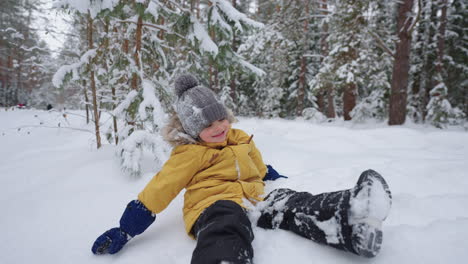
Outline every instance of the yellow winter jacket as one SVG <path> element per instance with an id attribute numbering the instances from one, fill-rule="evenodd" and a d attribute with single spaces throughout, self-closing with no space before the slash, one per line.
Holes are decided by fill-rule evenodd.
<path id="1" fill-rule="evenodd" d="M 193 225 L 203 211 L 205 209 L 218 200 L 232 200 L 243 207 L 243 197 L 254 203 L 261 200 L 261 196 L 264 192 L 263 178 L 267 170 L 260 153 L 251 139 L 246 133 L 238 129 L 230 129 L 225 142 L 219 143 L 201 143 L 175 146 L 170 157 L 159 172 L 152 179 L 137 197 L 148 209 L 157 214 L 166 208 L 182 189 L 186 188 L 183 211 L 186 231 L 192 237 L 190 232 Z"/>

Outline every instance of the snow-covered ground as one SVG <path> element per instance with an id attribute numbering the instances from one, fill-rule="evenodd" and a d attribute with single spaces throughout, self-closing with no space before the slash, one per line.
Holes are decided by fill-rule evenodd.
<path id="1" fill-rule="evenodd" d="M 366 259 L 323 246 L 282 230 L 264 230 L 254 227 L 255 264 L 296 263 L 460 263 L 468 258 L 468 133 L 462 129 L 441 130 L 418 126 L 389 127 L 379 124 L 358 127 L 343 123 L 318 125 L 302 121 L 249 119 L 242 118 L 235 126 L 252 134 L 266 161 L 290 178 L 267 183 L 267 192 L 280 186 L 317 193 L 353 187 L 361 171 L 371 168 L 381 173 L 387 180 L 393 193 L 393 207 L 384 227 L 384 243 L 380 255 L 373 259 Z M 68 115 L 65 119 L 60 113 L 31 110 L 6 111 L 0 108 L 0 202 L 3 207 L 1 215 L 0 263 L 140 263 L 189 263 L 195 243 L 184 232 L 182 216 L 182 195 L 178 196 L 147 231 L 133 240 L 118 255 L 93 256 L 90 249 L 95 238 L 107 229 L 116 226 L 126 204 L 135 198 L 156 171 L 149 157 L 144 160 L 144 176 L 138 179 L 129 178 L 122 173 L 114 153 L 114 145 L 105 144 L 101 150 L 96 150 L 91 125 L 86 125 L 82 116 Z M 71 129 L 66 127 L 84 128 L 90 131 Z"/>

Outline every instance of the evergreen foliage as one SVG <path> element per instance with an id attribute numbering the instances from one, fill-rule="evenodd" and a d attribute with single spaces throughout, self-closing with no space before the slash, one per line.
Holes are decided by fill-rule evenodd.
<path id="1" fill-rule="evenodd" d="M 159 137 L 159 131 L 165 124 L 168 113 L 172 112 L 174 96 L 172 89 L 175 77 L 187 71 L 198 76 L 201 84 L 217 92 L 226 105 L 237 114 L 249 116 L 294 118 L 300 116 L 314 122 L 332 121 L 335 117 L 362 123 L 369 119 L 383 121 L 389 117 L 389 100 L 397 37 L 397 1 L 358 0 L 284 1 L 251 0 L 247 1 L 227 0 L 60 0 L 55 2 L 54 8 L 70 14 L 73 26 L 66 35 L 63 49 L 54 57 L 34 25 L 38 20 L 44 5 L 43 0 L 28 0 L 22 1 L 2 0 L 0 11 L 0 106 L 11 106 L 21 103 L 41 108 L 50 103 L 59 108 L 85 108 L 88 118 L 96 124 L 96 137 L 101 134 L 111 143 L 116 144 L 123 169 L 134 176 L 141 173 L 140 163 L 144 153 L 150 153 L 160 165 L 171 149 Z M 412 35 L 407 108 L 407 115 L 414 122 L 427 123 L 440 128 L 465 122 L 468 115 L 467 18 L 467 0 L 418 0 L 413 8 L 414 29 Z M 443 2 L 447 2 L 446 31 L 441 30 Z M 113 120 L 99 120 L 102 112 L 108 112 Z"/>

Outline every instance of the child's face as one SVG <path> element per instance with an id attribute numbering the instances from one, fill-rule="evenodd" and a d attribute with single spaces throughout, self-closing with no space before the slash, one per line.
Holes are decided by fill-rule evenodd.
<path id="1" fill-rule="evenodd" d="M 228 120 L 227 119 L 223 119 L 221 120 L 215 121 L 209 126 L 204 129 L 200 132 L 199 136 L 204 142 L 211 143 L 217 143 L 224 142 L 226 138 L 228 132 L 230 128 L 230 124 Z"/>

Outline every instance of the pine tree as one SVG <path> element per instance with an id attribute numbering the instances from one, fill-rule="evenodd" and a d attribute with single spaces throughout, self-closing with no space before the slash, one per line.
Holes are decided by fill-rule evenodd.
<path id="1" fill-rule="evenodd" d="M 447 18 L 448 0 L 440 0 L 437 5 L 440 12 L 439 21 L 438 21 L 436 38 L 437 40 L 437 58 L 435 66 L 436 70 L 435 81 L 435 87 L 430 92 L 430 100 L 427 106 L 428 113 L 427 116 L 427 121 L 437 127 L 443 127 L 450 123 L 456 123 L 458 119 L 464 118 L 463 112 L 460 110 L 452 107 L 448 99 L 448 90 L 444 80 L 446 75 L 445 70 L 444 63 L 446 32 Z"/>
<path id="2" fill-rule="evenodd" d="M 389 125 L 400 125 L 404 123 L 406 118 L 408 78 L 409 76 L 409 60 L 411 47 L 412 31 L 416 22 L 417 22 L 412 12 L 413 8 L 414 0 L 405 0 L 398 4 L 398 15 L 396 33 L 398 36 L 398 41 L 396 47 L 395 57 L 392 74 L 391 92 L 390 96 L 389 113 Z"/>
<path id="3" fill-rule="evenodd" d="M 468 1 L 464 0 L 455 0 L 448 3 L 449 5 L 447 18 L 446 51 L 444 65 L 446 69 L 446 75 L 445 82 L 448 88 L 448 99 L 456 107 L 462 109 L 466 117 L 468 117 L 468 85 L 467 81 L 468 77 L 468 69 L 467 65 L 468 57 Z"/>
<path id="4" fill-rule="evenodd" d="M 384 1 L 371 1 L 366 12 L 370 15 L 366 17 L 367 25 L 364 31 L 367 36 L 362 39 L 361 46 L 361 55 L 358 61 L 361 80 L 358 84 L 358 103 L 351 113 L 353 121 L 358 122 L 365 121 L 369 119 L 383 120 L 388 117 L 388 100 L 390 88 L 390 81 L 391 69 L 393 62 L 394 39 L 392 34 L 388 34 L 388 30 L 394 28 L 394 7 L 395 3 Z"/>
<path id="5" fill-rule="evenodd" d="M 86 43 L 88 47 L 81 55 L 80 60 L 73 64 L 64 66 L 55 74 L 54 82 L 59 87 L 67 77 L 91 87 L 94 111 L 94 121 L 99 119 L 101 111 L 109 111 L 113 118 L 112 124 L 105 124 L 104 130 L 108 140 L 118 144 L 117 151 L 122 163 L 122 169 L 132 175 L 138 176 L 141 172 L 140 166 L 142 153 L 149 150 L 156 159 L 156 164 L 161 164 L 170 149 L 162 140 L 159 131 L 166 121 L 166 113 L 171 112 L 173 97 L 171 86 L 175 76 L 185 71 L 199 73 L 202 81 L 210 79 L 203 75 L 206 71 L 206 65 L 216 66 L 217 76 L 225 88 L 230 81 L 235 71 L 257 68 L 247 62 L 232 49 L 233 34 L 261 24 L 251 20 L 234 8 L 226 0 L 213 1 L 201 11 L 195 1 L 190 1 L 190 8 L 186 7 L 185 1 L 112 1 L 107 3 L 90 1 L 84 6 L 69 0 L 62 0 L 60 5 L 67 5 L 87 16 L 87 22 L 93 21 L 93 35 L 88 31 L 88 41 L 92 36 L 94 41 Z M 213 40 L 208 32 L 215 32 L 217 37 Z M 96 121 L 96 138 L 98 139 L 99 132 Z M 89 94 L 85 91 L 85 98 Z"/>
<path id="6" fill-rule="evenodd" d="M 335 92 L 342 94 L 342 114 L 345 120 L 351 120 L 351 112 L 355 106 L 358 93 L 358 87 L 363 81 L 362 77 L 364 72 L 360 67 L 361 60 L 364 58 L 364 45 L 363 41 L 369 37 L 365 35 L 364 29 L 368 26 L 364 14 L 368 9 L 369 1 L 339 1 L 335 2 L 335 8 L 330 20 L 330 33 L 328 40 L 330 47 L 330 51 L 323 61 L 320 71 L 314 84 L 316 90 L 330 90 L 331 84 L 335 88 Z"/>
<path id="7" fill-rule="evenodd" d="M 42 86 L 48 75 L 44 75 L 42 70 L 46 68 L 45 64 L 50 61 L 51 56 L 50 51 L 44 42 L 40 40 L 37 29 L 33 27 L 36 20 L 37 15 L 42 7 L 43 3 L 38 0 L 15 1 L 9 0 L 1 1 L 0 16 L 0 30 L 1 34 L 0 45 L 0 105 L 5 106 L 12 106 L 19 103 L 26 104 L 30 103 L 32 92 Z"/>

